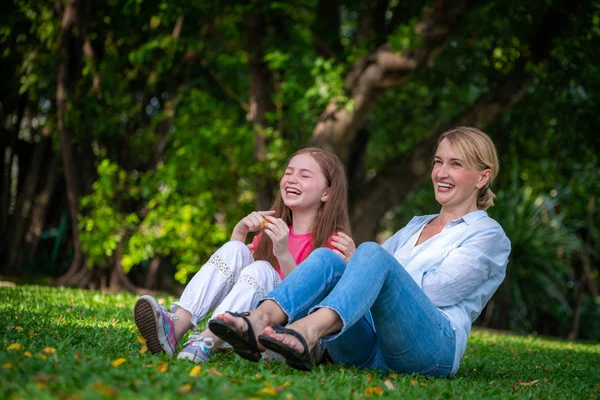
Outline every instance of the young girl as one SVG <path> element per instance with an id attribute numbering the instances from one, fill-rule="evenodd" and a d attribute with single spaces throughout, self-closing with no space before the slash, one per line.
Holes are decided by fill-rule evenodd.
<path id="1" fill-rule="evenodd" d="M 171 314 L 151 296 L 146 295 L 139 298 L 134 308 L 134 321 L 152 353 L 174 354 L 178 342 L 185 333 L 204 319 L 209 312 L 215 310 L 216 314 L 230 312 L 234 315 L 244 317 L 235 311 L 254 309 L 263 297 L 273 289 L 287 276 L 316 248 L 329 247 L 346 261 L 350 258 L 355 249 L 354 243 L 348 235 L 350 231 L 347 201 L 347 182 L 343 165 L 336 155 L 317 148 L 305 148 L 295 153 L 288 162 L 280 182 L 280 188 L 271 210 L 253 212 L 238 222 L 232 233 L 231 240 L 214 253 L 188 284 L 179 301 L 171 304 Z M 207 328 L 203 332 L 190 335 L 189 340 L 179 354 L 177 358 L 200 362 L 208 360 L 212 347 L 222 345 L 223 341 Z M 244 245 L 248 233 L 261 231 L 248 246 Z M 258 360 L 261 354 L 256 351 L 249 354 L 239 354 L 247 358 Z"/>

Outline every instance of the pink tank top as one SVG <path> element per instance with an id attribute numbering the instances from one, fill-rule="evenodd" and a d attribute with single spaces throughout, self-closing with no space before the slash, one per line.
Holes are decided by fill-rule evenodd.
<path id="1" fill-rule="evenodd" d="M 291 226 L 290 227 L 290 231 L 288 237 L 288 247 L 293 258 L 297 265 L 307 258 L 312 249 L 312 233 L 300 234 L 295 234 Z M 249 247 L 251 251 L 255 250 L 262 234 L 262 232 L 254 237 Z M 281 278 L 284 279 L 281 269 L 278 266 L 277 271 Z"/>

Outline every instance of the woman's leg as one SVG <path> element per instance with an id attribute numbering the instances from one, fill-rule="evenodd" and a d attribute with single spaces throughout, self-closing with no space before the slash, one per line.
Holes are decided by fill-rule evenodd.
<path id="1" fill-rule="evenodd" d="M 432 375 L 449 375 L 452 369 L 455 352 L 455 334 L 448 319 L 433 304 L 404 268 L 390 254 L 374 243 L 365 243 L 358 248 L 349 263 L 343 276 L 334 289 L 322 302 L 314 307 L 314 314 L 333 311 L 339 316 L 342 327 L 338 333 L 328 338 L 328 347 L 338 361 L 344 362 L 346 358 L 354 358 L 353 346 L 347 346 L 354 341 L 359 342 L 361 337 L 350 333 L 357 322 L 361 321 L 369 310 L 372 314 L 382 359 L 385 365 L 398 372 L 412 373 L 416 372 Z"/>
<path id="2" fill-rule="evenodd" d="M 260 334 L 266 326 L 283 324 L 305 316 L 310 308 L 326 296 L 335 285 L 342 275 L 345 267 L 345 262 L 339 256 L 329 249 L 321 248 L 315 250 L 276 288 L 265 297 L 257 309 L 250 312 L 249 319 L 255 333 Z M 232 325 L 241 333 L 248 331 L 247 325 L 243 319 L 234 317 L 229 314 L 216 315 L 215 319 L 222 320 Z"/>

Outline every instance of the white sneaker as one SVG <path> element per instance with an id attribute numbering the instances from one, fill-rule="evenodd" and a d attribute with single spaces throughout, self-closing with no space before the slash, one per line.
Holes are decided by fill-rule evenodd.
<path id="1" fill-rule="evenodd" d="M 185 346 L 176 358 L 181 359 L 186 359 L 196 363 L 204 362 L 208 360 L 210 356 L 211 351 L 214 346 L 214 342 L 213 338 L 203 336 L 199 333 L 194 333 L 189 336 L 189 340 L 185 344 Z"/>

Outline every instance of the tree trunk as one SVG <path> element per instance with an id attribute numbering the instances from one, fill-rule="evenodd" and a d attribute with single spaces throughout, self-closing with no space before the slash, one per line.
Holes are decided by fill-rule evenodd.
<path id="1" fill-rule="evenodd" d="M 247 119 L 253 128 L 254 134 L 254 159 L 258 162 L 266 161 L 268 138 L 266 132 L 269 126 L 267 115 L 276 109 L 269 95 L 273 92 L 273 80 L 271 72 L 264 59 L 263 41 L 266 34 L 266 24 L 263 16 L 258 13 L 249 13 L 246 18 L 246 25 L 249 75 L 250 79 L 249 100 L 249 109 L 247 115 Z M 273 198 L 272 190 L 273 182 L 267 178 L 256 182 L 257 206 L 259 210 L 268 210 L 271 206 Z"/>
<path id="2" fill-rule="evenodd" d="M 160 256 L 156 255 L 150 263 L 146 277 L 145 284 L 144 282 L 144 287 L 150 289 L 156 289 L 157 278 L 160 266 L 160 260 L 161 262 Z"/>
<path id="3" fill-rule="evenodd" d="M 48 163 L 47 154 L 51 152 L 51 140 L 44 137 L 35 147 L 31 162 L 27 169 L 27 175 L 23 188 L 17 198 L 17 204 L 11 220 L 10 229 L 11 234 L 6 251 L 9 253 L 8 260 L 8 274 L 13 275 L 18 275 L 22 265 L 23 255 L 32 253 L 23 251 L 23 245 L 26 229 L 29 225 L 32 210 L 34 206 L 35 193 L 42 173 L 42 169 L 48 168 L 47 161 Z M 25 165 L 20 163 L 20 169 L 24 169 Z"/>
<path id="4" fill-rule="evenodd" d="M 108 291 L 125 291 L 141 295 L 145 294 L 149 292 L 134 285 L 124 273 L 121 260 L 122 262 L 123 247 L 126 239 L 124 238 L 118 243 L 115 255 L 115 262 L 113 267 L 110 272 L 110 279 L 108 287 Z"/>
<path id="5" fill-rule="evenodd" d="M 357 244 L 374 238 L 381 219 L 388 210 L 403 201 L 408 192 L 422 184 L 428 177 L 430 170 L 429 161 L 434 150 L 438 136 L 446 130 L 455 126 L 468 125 L 483 129 L 489 126 L 522 98 L 531 83 L 532 75 L 525 70 L 528 61 L 539 63 L 548 57 L 553 39 L 564 29 L 567 23 L 564 16 L 579 6 L 580 2 L 572 1 L 564 4 L 560 4 L 544 13 L 533 29 L 530 42 L 531 52 L 531 60 L 523 59 L 506 77 L 487 93 L 481 96 L 469 107 L 448 124 L 433 129 L 415 148 L 410 156 L 396 157 L 379 170 L 375 177 L 355 192 L 362 194 L 353 205 L 351 218 L 355 240 Z M 335 130 L 322 132 L 316 129 L 316 139 L 344 134 L 343 131 Z M 436 53 L 441 49 L 442 36 L 430 42 L 439 44 L 432 53 Z M 353 135 L 347 131 L 343 136 L 339 136 L 338 141 L 346 141 Z M 331 143 L 337 143 L 334 137 Z M 356 121 L 355 117 L 348 121 Z M 346 149 L 342 144 L 341 148 Z"/>
<path id="6" fill-rule="evenodd" d="M 71 225 L 71 233 L 74 256 L 71 266 L 67 272 L 56 281 L 59 286 L 70 284 L 81 285 L 86 285 L 91 274 L 89 269 L 85 267 L 85 258 L 82 252 L 79 240 L 78 215 L 79 208 L 76 172 L 73 153 L 72 136 L 70 129 L 65 123 L 67 111 L 69 87 L 73 85 L 76 72 L 71 70 L 70 66 L 74 58 L 79 55 L 81 47 L 76 50 L 73 38 L 73 30 L 79 27 L 79 35 L 83 36 L 84 31 L 78 24 L 78 13 L 82 11 L 84 0 L 69 0 L 64 10 L 59 35 L 59 58 L 56 99 L 57 121 L 61 142 L 61 150 L 66 187 L 66 192 Z"/>
<path id="7" fill-rule="evenodd" d="M 467 0 L 459 0 L 451 2 L 443 0 L 437 0 L 430 11 L 416 27 L 417 40 L 422 44 L 417 50 L 407 50 L 402 56 L 393 51 L 389 43 L 383 45 L 370 54 L 358 60 L 345 78 L 345 84 L 348 90 L 348 97 L 353 103 L 353 108 L 339 107 L 334 100 L 327 106 L 312 134 L 312 144 L 336 152 L 344 164 L 348 166 L 352 143 L 359 131 L 365 124 L 383 89 L 400 85 L 410 78 L 413 72 L 422 65 L 432 62 L 442 49 L 458 24 L 474 2 Z"/>
<path id="8" fill-rule="evenodd" d="M 25 244 L 27 251 L 30 255 L 34 254 L 44 227 L 49 204 L 56 187 L 56 184 L 59 177 L 59 171 L 60 155 L 52 153 L 52 158 L 48 165 L 44 181 L 45 183 L 42 189 L 38 194 L 33 208 L 31 214 L 29 228 L 25 236 Z"/>
<path id="9" fill-rule="evenodd" d="M 5 235 L 9 220 L 10 195 L 10 191 L 12 179 L 12 165 L 17 146 L 20 129 L 27 105 L 27 98 L 25 93 L 19 97 L 16 106 L 16 121 L 12 129 L 5 131 L 0 142 L 0 165 L 3 165 L 0 169 L 0 177 L 2 180 L 0 188 L 0 236 Z M 8 159 L 6 156 L 6 150 L 9 150 Z"/>
<path id="10" fill-rule="evenodd" d="M 354 204 L 351 216 L 354 238 L 357 244 L 374 238 L 381 219 L 390 208 L 402 202 L 409 191 L 416 188 L 425 182 L 429 176 L 430 170 L 430 160 L 434 150 L 438 136 L 446 130 L 454 126 L 469 125 L 483 129 L 491 124 L 522 97 L 530 83 L 531 77 L 522 66 L 508 76 L 504 83 L 494 90 L 483 95 L 473 103 L 470 107 L 448 124 L 434 129 L 416 146 L 410 156 L 396 157 L 386 164 L 371 181 L 358 190 L 362 195 Z"/>

